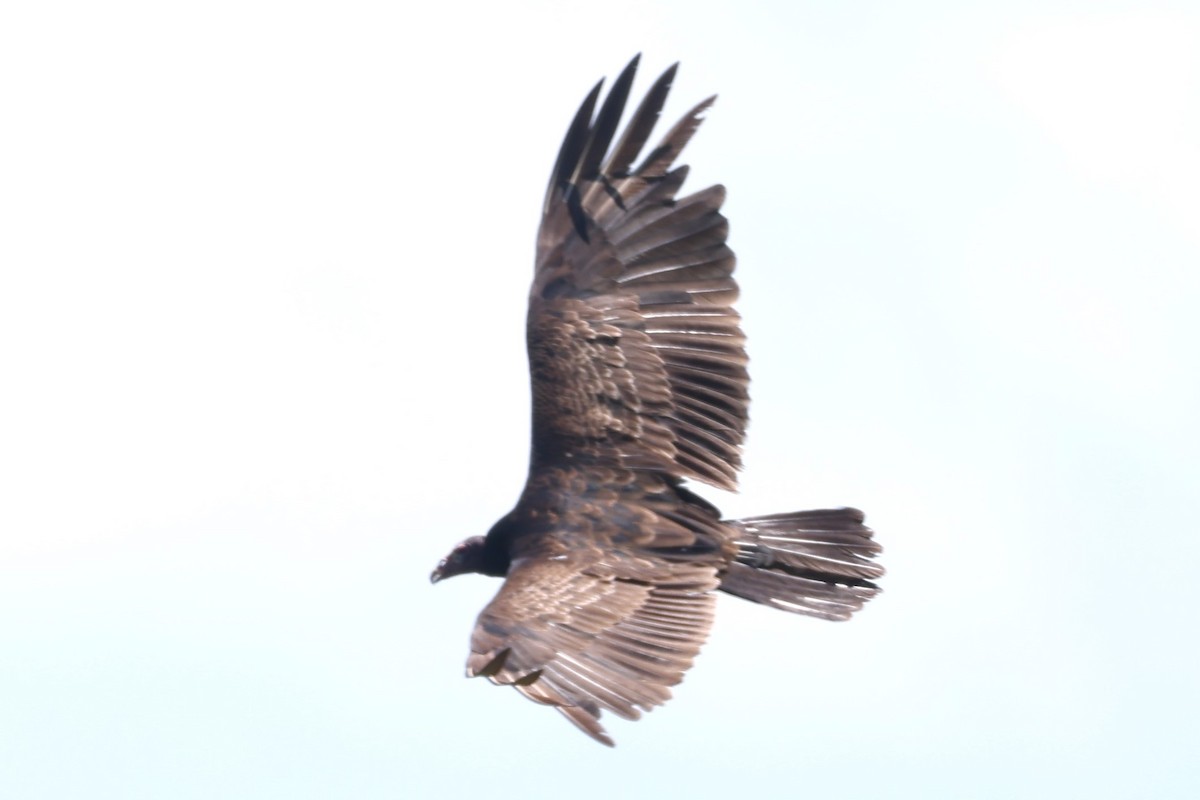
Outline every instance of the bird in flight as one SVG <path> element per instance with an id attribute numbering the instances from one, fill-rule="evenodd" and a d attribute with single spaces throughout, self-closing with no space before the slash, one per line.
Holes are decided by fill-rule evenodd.
<path id="1" fill-rule="evenodd" d="M 432 582 L 467 572 L 505 578 L 499 592 L 479 615 L 471 639 L 466 674 L 513 687 L 531 700 L 554 707 L 590 736 L 611 747 L 614 743 L 599 722 L 604 710 L 630 720 L 667 701 L 708 636 L 718 590 L 761 604 L 829 620 L 845 620 L 878 593 L 878 547 L 860 511 L 849 508 L 795 512 L 727 521 L 684 480 L 735 490 L 747 418 L 748 378 L 744 338 L 733 304 L 738 294 L 720 184 L 679 197 L 688 169 L 674 164 L 716 97 L 709 97 L 686 113 L 655 147 L 642 154 L 677 72 L 675 64 L 656 80 L 617 137 L 637 66 L 636 56 L 622 72 L 597 110 L 603 80 L 588 94 L 567 130 L 545 194 L 527 315 L 527 346 L 532 388 L 532 444 L 528 480 L 514 508 L 487 532 L 460 542 L 432 572 Z"/>

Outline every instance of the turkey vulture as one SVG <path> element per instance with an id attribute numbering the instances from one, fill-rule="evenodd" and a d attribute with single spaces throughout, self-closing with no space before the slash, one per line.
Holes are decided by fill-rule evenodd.
<path id="1" fill-rule="evenodd" d="M 634 57 L 596 112 L 602 81 L 588 94 L 567 131 L 546 191 L 527 315 L 527 345 L 532 387 L 532 446 L 528 480 L 516 506 L 487 532 L 459 543 L 431 574 L 432 581 L 470 572 L 506 578 L 494 600 L 478 615 L 466 673 L 510 686 L 534 701 L 554 707 L 585 732 L 606 745 L 614 744 L 598 721 L 605 709 L 630 720 L 667 700 L 705 640 L 712 621 L 716 590 L 785 610 L 831 620 L 845 620 L 879 591 L 873 581 L 884 573 L 872 559 L 880 550 L 860 511 L 846 507 L 723 521 L 718 510 L 682 483 L 686 478 L 733 491 L 747 418 L 747 359 L 736 310 L 735 254 L 726 245 L 728 225 L 720 210 L 726 190 L 718 185 L 678 198 L 688 167 L 672 166 L 716 97 L 693 107 L 635 167 L 670 90 L 677 64 L 658 78 L 613 144 L 638 62 Z"/>

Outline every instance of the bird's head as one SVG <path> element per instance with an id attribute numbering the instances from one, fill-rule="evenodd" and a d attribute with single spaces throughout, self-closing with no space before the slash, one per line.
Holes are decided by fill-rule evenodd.
<path id="1" fill-rule="evenodd" d="M 482 572 L 484 568 L 484 536 L 473 536 L 457 544 L 446 557 L 441 560 L 430 577 L 432 583 L 436 583 L 442 579 L 469 572 Z"/>

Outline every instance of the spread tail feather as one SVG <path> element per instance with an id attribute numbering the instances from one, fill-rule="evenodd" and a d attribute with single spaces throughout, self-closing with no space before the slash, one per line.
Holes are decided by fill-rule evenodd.
<path id="1" fill-rule="evenodd" d="M 872 537 L 874 532 L 863 524 L 864 514 L 856 509 L 843 508 L 788 513 L 728 521 L 735 534 L 739 554 L 721 578 L 721 590 L 739 597 L 785 610 L 831 620 L 846 620 L 880 591 L 872 581 L 882 576 L 885 570 L 872 559 L 882 550 Z"/>

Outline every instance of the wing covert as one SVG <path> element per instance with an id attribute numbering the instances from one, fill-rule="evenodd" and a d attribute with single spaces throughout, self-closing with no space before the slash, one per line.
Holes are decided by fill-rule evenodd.
<path id="1" fill-rule="evenodd" d="M 679 683 L 705 640 L 712 621 L 717 581 L 715 567 L 700 564 L 670 565 L 645 562 L 642 572 L 622 575 L 597 563 L 583 565 L 564 560 L 533 559 L 513 566 L 495 599 L 480 614 L 473 634 L 467 676 L 484 676 L 496 684 L 511 685 L 531 700 L 555 707 L 588 735 L 611 747 L 613 742 L 598 722 L 603 710 L 631 720 L 671 698 L 669 687 Z"/>

